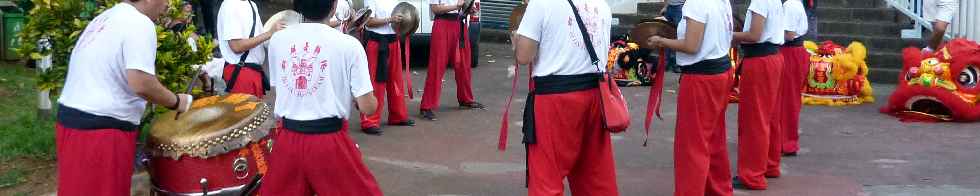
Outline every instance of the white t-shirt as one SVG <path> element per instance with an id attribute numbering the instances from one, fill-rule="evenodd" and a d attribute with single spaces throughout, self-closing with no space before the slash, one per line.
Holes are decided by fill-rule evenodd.
<path id="1" fill-rule="evenodd" d="M 800 0 L 788 0 L 783 3 L 785 18 L 785 25 L 786 31 L 794 32 L 798 35 L 792 39 L 800 37 L 806 34 L 808 30 L 808 21 L 806 13 L 803 5 Z"/>
<path id="2" fill-rule="evenodd" d="M 758 43 L 768 42 L 779 45 L 783 44 L 785 42 L 784 38 L 785 28 L 783 16 L 784 16 L 782 4 L 780 0 L 752 0 L 746 13 L 745 22 L 743 26 L 743 32 L 749 32 L 751 27 L 753 12 L 758 14 L 766 18 L 766 27 L 763 31 L 762 35 Z"/>
<path id="3" fill-rule="evenodd" d="M 336 29 L 341 30 L 343 30 L 345 25 L 343 22 L 344 22 L 351 18 L 354 13 L 351 12 L 351 6 L 349 1 L 347 0 L 338 0 L 334 17 L 329 20 L 332 22 L 338 22 L 341 24 L 336 27 Z"/>
<path id="4" fill-rule="evenodd" d="M 430 4 L 433 5 L 449 5 L 458 3 L 458 0 L 429 0 Z M 452 10 L 454 11 L 446 12 L 452 14 L 459 13 L 459 11 L 457 10 Z"/>
<path id="5" fill-rule="evenodd" d="M 682 10 L 684 19 L 680 21 L 677 31 L 678 39 L 685 39 L 687 27 L 686 17 L 705 24 L 705 29 L 699 52 L 695 54 L 691 54 L 680 52 L 676 53 L 677 64 L 681 66 L 691 65 L 704 60 L 715 59 L 728 55 L 731 47 L 731 42 L 733 35 L 733 19 L 731 6 L 728 0 L 688 0 Z"/>
<path id="6" fill-rule="evenodd" d="M 529 2 L 523 19 L 517 33 L 539 43 L 538 53 L 533 72 L 533 76 L 564 75 L 573 75 L 598 72 L 596 66 L 591 63 L 591 59 L 585 47 L 584 39 L 570 5 L 564 0 L 534 0 Z M 607 3 L 603 0 L 573 0 L 580 14 L 590 36 L 599 60 L 599 69 L 604 71 L 608 57 L 607 53 L 610 45 L 612 15 Z"/>
<path id="7" fill-rule="evenodd" d="M 76 43 L 71 55 L 65 84 L 58 102 L 67 106 L 96 115 L 109 117 L 130 122 L 134 124 L 139 124 L 147 102 L 132 91 L 128 85 L 126 70 L 138 70 L 155 76 L 155 59 L 157 44 L 157 40 L 154 22 L 128 3 L 118 3 L 95 18 L 88 24 Z"/>
<path id="8" fill-rule="evenodd" d="M 234 64 L 238 64 L 243 53 L 234 53 L 230 47 L 229 41 L 239 39 L 248 39 L 251 31 L 253 12 L 255 20 L 254 31 L 254 37 L 264 33 L 263 25 L 259 14 L 257 11 L 258 7 L 252 1 L 234 0 L 224 0 L 220 6 L 217 18 L 217 32 L 219 48 L 223 58 L 229 63 Z M 266 53 L 265 48 L 261 45 L 251 49 L 249 55 L 245 61 L 249 63 L 256 63 L 260 64 L 264 62 Z"/>
<path id="9" fill-rule="evenodd" d="M 934 22 L 941 21 L 951 23 L 953 19 L 958 8 L 958 4 L 957 0 L 923 0 L 923 15 L 926 21 Z"/>
<path id="10" fill-rule="evenodd" d="M 270 58 L 270 81 L 275 84 L 276 98 L 274 112 L 277 117 L 283 117 L 294 120 L 312 120 L 333 117 L 349 119 L 351 104 L 355 98 L 372 92 L 373 88 L 368 70 L 368 61 L 364 50 L 358 40 L 324 24 L 312 23 L 303 23 L 293 25 L 276 33 L 269 42 Z"/>
<path id="11" fill-rule="evenodd" d="M 397 5 L 395 0 L 365 0 L 364 2 L 366 7 L 371 9 L 372 13 L 371 17 L 379 19 L 389 18 L 395 6 Z M 375 27 L 368 27 L 367 30 L 380 34 L 395 34 L 394 29 L 391 24 L 386 24 L 381 26 Z"/>

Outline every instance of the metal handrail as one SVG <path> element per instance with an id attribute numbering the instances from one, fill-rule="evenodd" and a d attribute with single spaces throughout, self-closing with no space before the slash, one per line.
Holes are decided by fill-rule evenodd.
<path id="1" fill-rule="evenodd" d="M 947 38 L 965 38 L 973 40 L 980 40 L 980 14 L 976 13 L 980 10 L 980 2 L 973 0 L 959 0 L 959 7 L 951 25 L 945 36 Z M 932 30 L 931 22 L 925 20 L 922 9 L 923 5 L 923 0 L 884 0 L 888 5 L 896 9 L 901 13 L 908 17 L 915 23 L 913 29 L 906 29 L 902 30 L 902 38 L 913 38 L 917 39 L 921 38 L 921 33 L 923 28 Z"/>

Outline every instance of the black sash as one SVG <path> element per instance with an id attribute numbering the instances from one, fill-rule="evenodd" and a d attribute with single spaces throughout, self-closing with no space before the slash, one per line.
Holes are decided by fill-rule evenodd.
<path id="1" fill-rule="evenodd" d="M 117 119 L 112 117 L 96 115 L 63 105 L 59 104 L 57 116 L 57 122 L 63 126 L 69 128 L 83 130 L 114 129 L 116 129 L 127 132 L 137 131 L 139 126 L 130 122 Z"/>
<path id="2" fill-rule="evenodd" d="M 324 118 L 320 119 L 303 121 L 301 120 L 293 120 L 286 118 L 282 118 L 282 122 L 283 128 L 293 131 L 305 134 L 326 134 L 333 133 L 341 131 L 343 127 L 344 120 L 340 118 L 336 117 L 331 117 L 329 118 Z"/>
<path id="3" fill-rule="evenodd" d="M 368 40 L 375 41 L 379 43 L 377 58 L 376 74 L 375 81 L 381 83 L 389 81 L 389 66 L 390 44 L 397 41 L 397 38 L 395 34 L 379 34 L 372 31 L 366 31 L 365 34 Z"/>
<path id="4" fill-rule="evenodd" d="M 598 80 L 603 78 L 597 73 L 587 73 L 589 74 L 567 75 L 554 75 L 533 77 L 534 86 L 534 90 L 528 94 L 527 100 L 524 109 L 522 130 L 524 134 L 523 141 L 526 144 L 536 144 L 536 138 L 534 112 L 534 105 L 535 95 L 559 94 L 593 89 L 598 87 Z"/>
<path id="5" fill-rule="evenodd" d="M 758 57 L 766 56 L 778 53 L 778 49 L 779 45 L 768 42 L 752 44 L 741 44 L 745 57 L 745 58 Z"/>
<path id="6" fill-rule="evenodd" d="M 445 13 L 443 14 L 438 14 L 434 17 L 437 19 L 454 20 L 456 20 L 460 19 L 459 14 L 455 13 Z"/>
<path id="7" fill-rule="evenodd" d="M 802 36 L 799 37 L 794 39 L 790 41 L 788 41 L 781 46 L 783 47 L 796 47 L 803 46 L 804 41 L 804 37 Z"/>
<path id="8" fill-rule="evenodd" d="M 685 74 L 708 75 L 712 75 L 724 73 L 731 68 L 731 61 L 730 56 L 726 55 L 722 57 L 714 59 L 703 60 L 693 64 L 685 66 L 680 66 L 681 73 Z"/>
<path id="9" fill-rule="evenodd" d="M 267 91 L 271 89 L 271 86 L 268 77 L 264 71 L 261 65 L 253 63 L 244 63 L 236 65 L 232 64 L 226 62 L 226 66 L 234 66 L 234 69 L 228 81 L 226 81 L 227 85 L 226 86 L 226 92 L 231 92 L 237 81 L 241 70 L 243 67 L 251 69 L 259 73 L 261 77 L 262 83 L 263 91 Z"/>

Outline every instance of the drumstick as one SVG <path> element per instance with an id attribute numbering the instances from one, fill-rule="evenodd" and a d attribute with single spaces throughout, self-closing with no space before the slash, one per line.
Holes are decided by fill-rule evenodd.
<path id="1" fill-rule="evenodd" d="M 185 94 L 191 94 L 194 86 L 196 85 L 197 81 L 196 79 L 198 75 L 200 75 L 202 71 L 204 66 L 203 65 L 199 67 L 198 67 L 195 72 L 191 77 L 190 81 L 185 91 Z M 178 107 L 178 111 L 175 115 L 175 120 L 179 119 L 179 115 L 181 114 Z M 179 101 L 179 96 L 178 98 L 178 103 Z M 179 108 L 179 103 L 178 106 Z"/>

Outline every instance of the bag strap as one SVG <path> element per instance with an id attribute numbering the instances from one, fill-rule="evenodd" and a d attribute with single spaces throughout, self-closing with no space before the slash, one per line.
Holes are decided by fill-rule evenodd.
<path id="1" fill-rule="evenodd" d="M 255 30 L 257 23 L 256 18 L 256 14 L 257 10 L 255 10 L 255 8 L 253 4 L 253 1 L 249 0 L 247 0 L 247 4 L 248 3 L 250 7 L 250 11 L 252 15 L 252 23 L 250 33 L 248 39 L 253 38 L 255 34 Z M 250 53 L 251 49 L 249 49 L 244 52 L 240 58 L 240 60 L 238 64 L 241 65 L 245 64 L 245 62 Z"/>
<path id="2" fill-rule="evenodd" d="M 587 50 L 590 56 L 591 62 L 596 68 L 598 73 L 603 73 L 599 67 L 599 59 L 587 30 L 587 29 L 577 9 L 572 0 L 567 0 L 569 4 L 572 8 L 572 11 L 575 17 L 580 31 L 583 37 L 585 44 Z"/>

